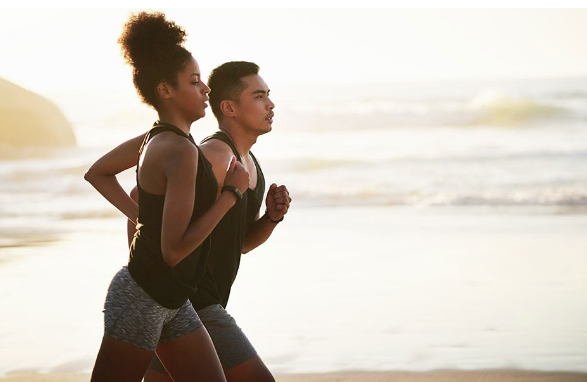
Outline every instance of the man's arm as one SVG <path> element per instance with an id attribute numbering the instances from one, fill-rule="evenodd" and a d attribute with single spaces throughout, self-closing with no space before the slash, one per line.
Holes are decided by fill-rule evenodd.
<path id="1" fill-rule="evenodd" d="M 274 182 L 269 188 L 266 199 L 266 204 L 267 210 L 265 214 L 259 218 L 259 214 L 257 214 L 256 221 L 248 228 L 243 247 L 243 253 L 249 252 L 264 243 L 271 235 L 275 228 L 288 212 L 292 200 L 286 187 L 282 185 L 278 187 Z"/>
<path id="2" fill-rule="evenodd" d="M 225 143 L 215 138 L 204 143 L 199 146 L 203 153 L 210 163 L 219 187 L 218 194 L 220 194 L 221 188 L 224 182 L 227 168 L 233 155 L 234 155 L 230 147 Z"/>

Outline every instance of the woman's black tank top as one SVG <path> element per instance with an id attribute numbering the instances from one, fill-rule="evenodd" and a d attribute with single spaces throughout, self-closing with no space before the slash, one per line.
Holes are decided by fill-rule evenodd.
<path id="1" fill-rule="evenodd" d="M 201 245 L 174 267 L 169 266 L 163 259 L 161 244 L 162 220 L 165 195 L 150 194 L 141 188 L 138 178 L 138 164 L 137 167 L 137 183 L 139 207 L 139 214 L 136 234 L 131 245 L 128 268 L 134 280 L 156 301 L 162 306 L 172 309 L 176 309 L 182 306 L 185 301 L 196 292 L 198 284 L 203 276 L 211 244 L 211 237 L 206 238 Z M 196 196 L 191 221 L 193 221 L 203 214 L 215 201 L 218 189 L 217 182 L 210 163 L 198 147 L 198 166 L 196 180 Z M 173 132 L 188 139 L 197 147 L 191 135 L 187 135 L 181 130 L 175 126 L 163 123 L 156 123 L 146 136 L 140 151 L 139 156 L 147 142 L 158 134 L 167 131 Z"/>
<path id="2" fill-rule="evenodd" d="M 250 153 L 257 170 L 257 184 L 255 190 L 249 189 L 243 194 L 243 199 L 235 204 L 225 215 L 212 232 L 212 246 L 206 267 L 206 271 L 199 285 L 197 292 L 190 299 L 197 310 L 215 304 L 219 304 L 226 308 L 232 286 L 236 277 L 239 268 L 243 245 L 248 227 L 254 222 L 263 200 L 265 189 L 265 180 L 260 166 L 254 155 Z M 211 139 L 218 139 L 228 144 L 240 162 L 241 158 L 233 143 L 227 135 L 222 132 L 217 132 L 201 141 L 203 143 Z"/>

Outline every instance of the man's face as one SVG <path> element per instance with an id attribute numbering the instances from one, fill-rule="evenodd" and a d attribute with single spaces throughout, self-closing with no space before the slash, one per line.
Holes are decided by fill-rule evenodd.
<path id="1" fill-rule="evenodd" d="M 269 97 L 269 87 L 259 75 L 255 74 L 241 78 L 246 86 L 240 95 L 239 103 L 235 106 L 237 113 L 237 119 L 239 123 L 244 129 L 256 132 L 259 136 L 272 130 L 273 110 L 275 106 Z"/>

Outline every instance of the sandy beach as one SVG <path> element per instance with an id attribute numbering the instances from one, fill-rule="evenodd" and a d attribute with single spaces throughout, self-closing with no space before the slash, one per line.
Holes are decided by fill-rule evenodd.
<path id="1" fill-rule="evenodd" d="M 495 382 L 587 382 L 587 373 L 544 372 L 532 371 L 498 370 L 470 371 L 442 371 L 420 372 L 356 372 L 313 374 L 280 375 L 276 376 L 276 382 L 407 382 L 469 382 L 474 381 Z M 0 382 L 84 382 L 89 381 L 89 375 L 47 374 L 42 375 L 36 374 L 17 374 L 0 378 Z"/>
<path id="2" fill-rule="evenodd" d="M 493 212 L 362 207 L 358 208 L 299 208 L 288 216 L 287 223 L 264 247 L 244 257 L 229 309 L 274 374 L 283 381 L 442 380 L 443 373 L 428 373 L 432 370 L 561 370 L 585 373 L 585 261 L 585 240 L 579 238 L 587 225 L 586 214 L 558 214 L 542 212 L 511 213 L 503 216 Z M 60 375 L 89 374 L 102 336 L 102 307 L 106 285 L 125 259 L 123 218 L 107 219 L 70 220 L 79 233 L 64 235 L 61 240 L 38 247 L 11 247 L 0 270 L 0 293 L 6 311 L 19 311 L 19 317 L 4 316 L 1 321 L 0 373 L 5 376 L 40 373 L 42 378 Z M 586 375 L 555 376 L 548 374 L 504 374 L 494 373 L 471 374 L 462 381 L 491 377 L 498 381 L 587 381 Z M 404 374 L 368 374 L 368 379 L 358 379 L 356 374 L 331 374 L 311 376 L 302 373 L 347 373 L 355 370 L 370 371 L 406 370 L 427 372 L 411 374 L 408 380 Z M 52 296 L 60 296 L 67 301 L 76 301 L 76 309 L 61 309 Z M 346 220 L 354 221 L 357 227 L 350 235 L 344 226 Z M 22 305 L 23 296 L 37 296 L 34 303 Z M 370 251 L 362 251 L 361 242 L 370 242 Z M 313 283 L 299 284 L 301 274 Z M 16 284 L 22 289 L 13 294 Z M 40 327 L 39 312 L 44 312 Z M 363 261 L 354 261 L 359 253 Z"/>

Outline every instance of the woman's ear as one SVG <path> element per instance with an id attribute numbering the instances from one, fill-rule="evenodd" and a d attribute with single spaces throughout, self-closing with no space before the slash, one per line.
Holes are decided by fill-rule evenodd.
<path id="1" fill-rule="evenodd" d="M 169 87 L 169 85 L 164 82 L 162 82 L 157 85 L 157 89 L 158 95 L 162 98 L 166 99 L 170 98 L 171 94 Z"/>

